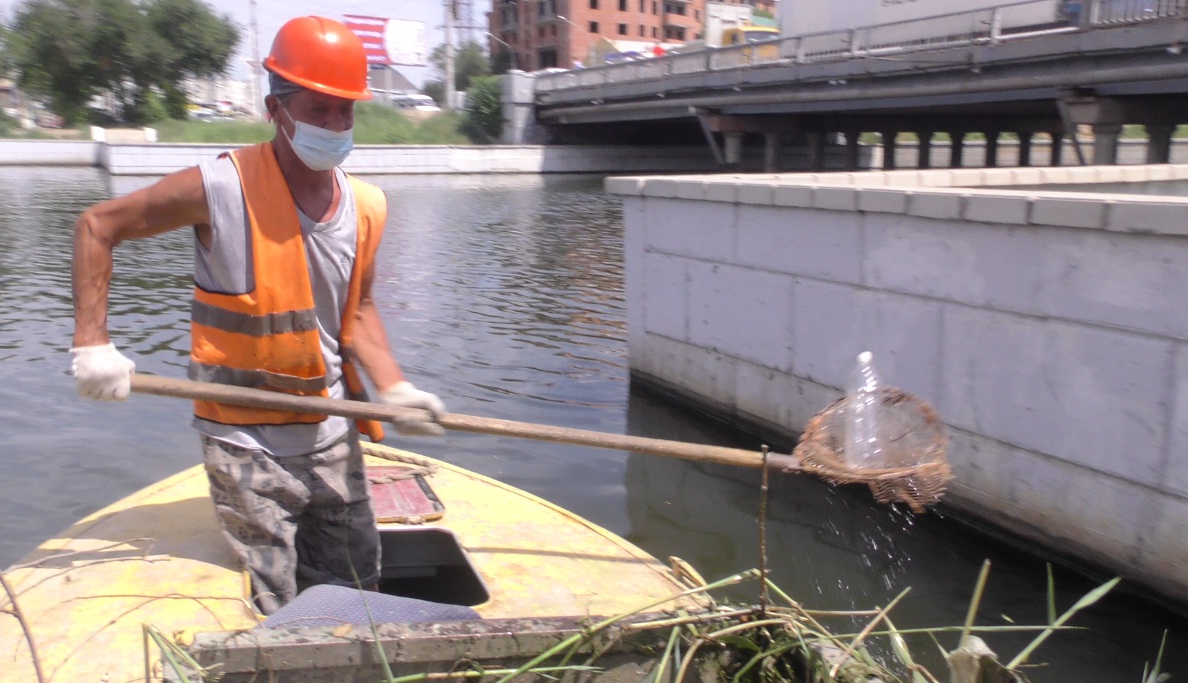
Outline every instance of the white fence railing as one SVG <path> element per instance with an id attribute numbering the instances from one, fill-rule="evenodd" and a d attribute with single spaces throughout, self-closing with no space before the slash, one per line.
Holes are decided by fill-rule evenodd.
<path id="1" fill-rule="evenodd" d="M 997 7 L 854 29 L 810 34 L 741 45 L 707 49 L 655 58 L 570 71 L 538 74 L 535 81 L 536 92 L 543 93 L 579 87 L 662 79 L 669 76 L 738 69 L 759 68 L 774 64 L 805 64 L 853 60 L 948 47 L 996 43 L 1048 34 L 1081 31 L 1176 17 L 1188 18 L 1188 0 L 1031 0 Z"/>
<path id="2" fill-rule="evenodd" d="M 1188 13 L 1188 0 L 1098 0 L 1091 9 L 1096 11 L 1092 18 L 1093 24 L 1102 26 L 1146 21 L 1156 19 L 1183 16 Z"/>

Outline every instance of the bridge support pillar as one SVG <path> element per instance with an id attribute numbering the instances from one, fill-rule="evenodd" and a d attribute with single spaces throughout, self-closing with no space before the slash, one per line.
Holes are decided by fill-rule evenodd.
<path id="1" fill-rule="evenodd" d="M 931 168 L 931 152 L 932 140 L 934 133 L 931 131 L 920 131 L 918 134 L 918 160 L 917 164 L 918 168 L 923 169 Z"/>
<path id="2" fill-rule="evenodd" d="M 894 170 L 896 167 L 896 143 L 897 131 L 886 131 L 881 133 L 883 144 L 883 162 L 882 166 L 883 170 Z"/>
<path id="3" fill-rule="evenodd" d="M 826 133 L 819 131 L 808 131 L 806 137 L 809 169 L 815 171 L 823 170 L 825 165 L 825 153 Z"/>
<path id="4" fill-rule="evenodd" d="M 1018 166 L 1023 167 L 1029 167 L 1031 164 L 1031 155 L 1033 132 L 1020 132 L 1017 134 L 1019 139 L 1018 158 Z"/>
<path id="5" fill-rule="evenodd" d="M 1160 164 L 1169 163 L 1170 159 L 1171 141 L 1175 126 L 1171 124 L 1150 124 L 1145 127 L 1148 137 L 1147 156 L 1146 160 L 1148 164 Z"/>
<path id="6" fill-rule="evenodd" d="M 723 159 L 724 165 L 728 168 L 737 168 L 741 165 L 742 157 L 742 140 L 743 136 L 742 132 L 726 132 L 722 134 L 724 140 Z"/>
<path id="7" fill-rule="evenodd" d="M 859 167 L 859 145 L 860 131 L 844 131 L 845 140 L 844 167 L 846 171 L 856 171 Z"/>
<path id="8" fill-rule="evenodd" d="M 503 124 L 501 139 L 502 144 L 532 144 L 537 142 L 538 132 L 535 125 L 535 79 L 532 75 L 521 72 L 512 72 L 501 77 L 501 105 Z"/>
<path id="9" fill-rule="evenodd" d="M 1050 165 L 1054 167 L 1061 167 L 1064 137 L 1062 132 L 1054 131 L 1049 133 L 1051 142 L 1050 153 Z"/>
<path id="10" fill-rule="evenodd" d="M 1093 160 L 1093 165 L 1112 165 L 1116 163 L 1119 137 L 1122 129 L 1121 124 L 1094 124 L 1092 128 L 1094 133 Z"/>
<path id="11" fill-rule="evenodd" d="M 985 135 L 986 140 L 985 149 L 984 167 L 993 168 L 998 166 L 998 156 L 1000 131 L 987 131 Z"/>
<path id="12" fill-rule="evenodd" d="M 764 134 L 764 170 L 769 173 L 773 173 L 779 171 L 780 159 L 780 150 L 781 134 L 774 132 L 769 132 Z"/>
<path id="13" fill-rule="evenodd" d="M 950 168 L 961 168 L 963 165 L 963 157 L 965 132 L 953 132 L 949 134 L 951 139 L 950 154 Z"/>

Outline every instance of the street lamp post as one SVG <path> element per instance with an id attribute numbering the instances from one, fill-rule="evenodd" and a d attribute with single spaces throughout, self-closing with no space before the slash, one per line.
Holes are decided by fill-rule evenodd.
<path id="1" fill-rule="evenodd" d="M 453 30 L 456 17 L 456 0 L 446 0 L 445 7 L 445 44 L 446 68 L 444 88 L 445 110 L 454 111 L 455 93 L 455 54 L 453 42 Z"/>
<path id="2" fill-rule="evenodd" d="M 250 12 L 251 68 L 250 88 L 252 101 L 251 106 L 253 112 L 263 119 L 264 108 L 262 102 L 264 95 L 261 83 L 261 64 L 259 56 L 258 30 L 256 8 L 256 0 L 250 0 Z"/>
<path id="3" fill-rule="evenodd" d="M 572 51 L 574 47 L 573 39 L 574 35 L 573 28 L 580 28 L 577 24 L 559 12 L 556 16 L 560 21 L 564 22 L 567 26 L 565 30 L 566 38 L 564 42 L 566 49 L 567 66 L 564 68 L 572 68 L 574 59 Z"/>
<path id="4" fill-rule="evenodd" d="M 506 47 L 511 60 L 509 65 L 509 69 L 516 69 L 518 62 L 518 56 L 513 46 L 494 35 L 489 32 L 484 32 L 484 35 Z"/>

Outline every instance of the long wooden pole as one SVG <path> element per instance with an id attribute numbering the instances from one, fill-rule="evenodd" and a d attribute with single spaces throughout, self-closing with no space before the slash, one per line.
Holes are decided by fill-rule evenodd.
<path id="1" fill-rule="evenodd" d="M 496 419 L 446 413 L 438 416 L 437 420 L 445 429 L 629 451 L 700 462 L 758 468 L 764 467 L 764 457 L 760 452 L 724 447 Z M 424 412 L 417 409 L 390 407 L 382 404 L 311 396 L 300 396 L 251 388 L 140 374 L 132 374 L 132 391 L 139 393 L 209 401 L 239 406 L 283 410 L 309 414 L 332 415 L 356 419 L 388 421 Z M 767 454 L 767 467 L 785 470 L 800 470 L 800 460 L 790 455 Z"/>

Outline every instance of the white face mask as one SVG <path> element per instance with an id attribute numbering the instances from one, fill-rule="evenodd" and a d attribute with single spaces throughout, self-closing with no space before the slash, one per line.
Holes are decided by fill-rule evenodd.
<path id="1" fill-rule="evenodd" d="M 336 132 L 295 120 L 285 107 L 279 107 L 294 124 L 295 128 L 294 135 L 290 138 L 282 125 L 281 130 L 299 159 L 312 170 L 321 171 L 331 170 L 342 164 L 353 150 L 353 129 Z"/>

